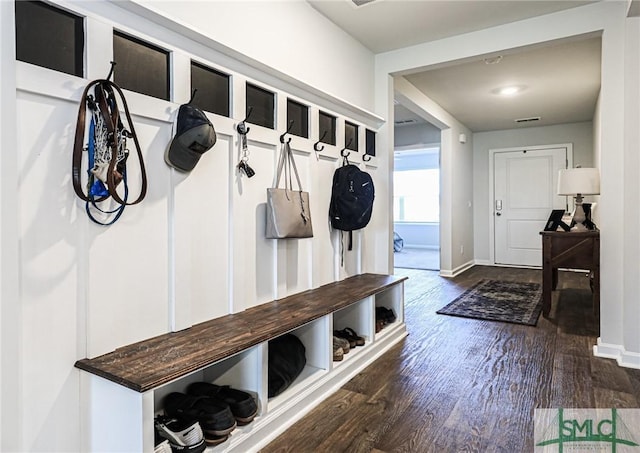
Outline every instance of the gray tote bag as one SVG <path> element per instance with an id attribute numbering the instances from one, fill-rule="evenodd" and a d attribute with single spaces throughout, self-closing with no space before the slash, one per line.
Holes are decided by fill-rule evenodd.
<path id="1" fill-rule="evenodd" d="M 303 238 L 313 237 L 313 233 L 308 192 L 302 191 L 300 180 L 291 149 L 288 142 L 283 142 L 279 159 L 275 187 L 267 189 L 266 238 L 270 239 Z M 295 174 L 298 190 L 293 190 L 292 181 L 292 173 Z M 279 188 L 281 176 L 284 171 L 284 188 Z"/>

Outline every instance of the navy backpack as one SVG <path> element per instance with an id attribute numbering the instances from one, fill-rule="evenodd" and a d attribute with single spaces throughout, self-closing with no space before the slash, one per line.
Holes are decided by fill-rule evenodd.
<path id="1" fill-rule="evenodd" d="M 371 217 L 375 192 L 372 178 L 369 173 L 363 171 L 356 165 L 350 164 L 345 160 L 344 165 L 335 170 L 333 179 L 332 192 L 329 212 L 332 228 L 349 232 L 349 244 L 348 249 L 352 250 L 352 231 L 365 227 L 369 222 Z"/>

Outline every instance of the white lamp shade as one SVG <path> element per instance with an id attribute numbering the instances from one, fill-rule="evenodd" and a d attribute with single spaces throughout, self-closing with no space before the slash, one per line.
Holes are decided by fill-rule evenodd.
<path id="1" fill-rule="evenodd" d="M 563 169 L 559 170 L 558 181 L 558 195 L 574 195 L 578 194 L 585 195 L 596 195 L 600 194 L 600 180 L 598 168 L 573 168 L 571 169 Z"/>

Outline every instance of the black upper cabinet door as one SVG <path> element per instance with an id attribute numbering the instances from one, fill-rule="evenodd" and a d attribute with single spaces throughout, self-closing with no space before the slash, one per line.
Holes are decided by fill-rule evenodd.
<path id="1" fill-rule="evenodd" d="M 366 142 L 366 146 L 365 153 L 369 155 L 374 156 L 376 155 L 376 134 L 373 130 L 366 129 L 366 138 L 365 136 Z"/>
<path id="2" fill-rule="evenodd" d="M 15 1 L 16 48 L 16 59 L 28 63 L 80 77 L 84 76 L 83 66 L 84 56 L 84 35 L 83 18 L 72 14 L 39 1 Z"/>
<path id="3" fill-rule="evenodd" d="M 274 113 L 275 111 L 275 94 L 271 92 L 251 84 L 247 82 L 246 87 L 246 108 L 247 122 L 272 129 L 275 129 Z"/>
<path id="4" fill-rule="evenodd" d="M 287 128 L 290 134 L 306 138 L 309 136 L 309 125 L 308 112 L 309 110 L 307 106 L 287 98 Z"/>
<path id="5" fill-rule="evenodd" d="M 345 121 L 345 148 L 354 151 L 358 152 L 358 126 L 352 123 Z"/>
<path id="6" fill-rule="evenodd" d="M 115 66 L 113 79 L 121 88 L 162 99 L 169 100 L 169 52 L 138 39 L 119 32 L 114 31 L 113 40 L 113 51 Z"/>
<path id="7" fill-rule="evenodd" d="M 324 112 L 320 111 L 319 114 L 319 140 L 320 142 L 332 145 L 336 145 L 336 117 Z"/>
<path id="8" fill-rule="evenodd" d="M 221 72 L 192 61 L 191 66 L 191 89 L 197 91 L 192 104 L 203 110 L 223 116 L 230 117 L 230 76 Z"/>

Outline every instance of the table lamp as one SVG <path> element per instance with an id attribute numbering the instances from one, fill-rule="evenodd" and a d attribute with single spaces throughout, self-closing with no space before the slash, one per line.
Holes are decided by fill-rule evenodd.
<path id="1" fill-rule="evenodd" d="M 558 181 L 558 195 L 574 196 L 575 200 L 575 210 L 573 219 L 575 226 L 570 230 L 573 232 L 588 231 L 589 229 L 584 225 L 586 218 L 584 209 L 582 205 L 583 196 L 588 195 L 600 195 L 600 180 L 598 168 L 579 168 L 565 169 L 559 170 Z"/>

